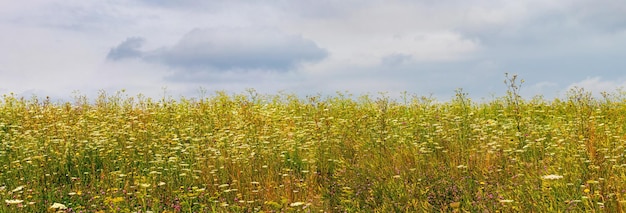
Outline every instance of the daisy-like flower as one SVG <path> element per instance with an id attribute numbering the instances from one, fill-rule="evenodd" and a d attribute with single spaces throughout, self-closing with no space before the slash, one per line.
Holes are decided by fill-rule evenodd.
<path id="1" fill-rule="evenodd" d="M 295 207 L 300 206 L 306 204 L 303 202 L 295 202 L 290 204 L 291 207 Z"/>
<path id="2" fill-rule="evenodd" d="M 53 209 L 64 210 L 68 208 L 63 204 L 59 203 L 53 203 L 53 205 L 49 208 L 51 209 Z"/>
<path id="3" fill-rule="evenodd" d="M 8 205 L 13 204 L 19 204 L 23 202 L 23 200 L 14 199 L 12 200 L 5 200 L 5 203 L 10 204 Z"/>
<path id="4" fill-rule="evenodd" d="M 16 188 L 11 191 L 13 192 L 18 192 L 22 190 L 23 190 L 24 186 L 20 186 L 16 187 Z"/>
<path id="5" fill-rule="evenodd" d="M 562 179 L 563 177 L 562 175 L 558 175 L 553 174 L 549 175 L 545 175 L 541 177 L 543 178 L 541 179 L 550 180 Z"/>

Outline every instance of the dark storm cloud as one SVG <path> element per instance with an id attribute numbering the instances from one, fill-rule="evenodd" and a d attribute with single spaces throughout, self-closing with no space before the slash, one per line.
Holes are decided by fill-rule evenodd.
<path id="1" fill-rule="evenodd" d="M 142 56 L 143 54 L 141 50 L 139 50 L 143 44 L 144 43 L 144 39 L 143 38 L 135 37 L 132 37 L 128 38 L 117 46 L 111 49 L 107 55 L 107 59 L 115 61 L 115 60 L 119 60 L 127 58 L 138 58 Z"/>
<path id="2" fill-rule="evenodd" d="M 191 70 L 266 70 L 285 71 L 293 68 L 303 62 L 317 62 L 328 56 L 327 51 L 321 48 L 315 43 L 298 35 L 289 35 L 273 29 L 251 28 L 212 28 L 208 29 L 195 29 L 188 33 L 177 43 L 171 47 L 166 47 L 147 53 L 145 60 L 161 63 L 170 67 Z"/>

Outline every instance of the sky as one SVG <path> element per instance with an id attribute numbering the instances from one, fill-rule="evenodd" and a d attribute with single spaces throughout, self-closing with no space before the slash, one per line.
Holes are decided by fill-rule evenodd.
<path id="1" fill-rule="evenodd" d="M 487 99 L 504 95 L 506 88 L 504 83 L 505 73 L 516 74 L 523 80 L 521 94 L 528 98 L 539 95 L 549 98 L 561 97 L 573 88 L 582 88 L 596 94 L 603 91 L 614 92 L 626 85 L 626 6 L 622 0 L 472 0 L 340 0 L 293 1 L 279 0 L 177 0 L 24 0 L 20 1 L 0 1 L 0 94 L 14 93 L 20 96 L 48 96 L 60 99 L 70 99 L 78 94 L 93 97 L 103 91 L 110 94 L 123 90 L 129 95 L 141 94 L 152 97 L 173 96 L 193 97 L 217 91 L 240 94 L 251 88 L 262 94 L 333 95 L 338 92 L 356 95 L 383 93 L 393 97 L 404 93 L 446 100 L 451 98 L 460 87 L 474 99 Z"/>

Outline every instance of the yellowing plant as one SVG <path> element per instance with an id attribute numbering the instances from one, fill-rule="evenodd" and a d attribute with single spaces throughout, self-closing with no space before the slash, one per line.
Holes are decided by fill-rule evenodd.
<path id="1" fill-rule="evenodd" d="M 259 95 L 255 93 L 228 95 L 222 92 L 202 99 L 153 99 L 140 96 L 130 97 L 121 92 L 111 96 L 103 92 L 93 101 L 79 96 L 74 102 L 58 103 L 35 97 L 28 99 L 9 94 L 2 97 L 0 107 L 0 193 L 5 202 L 0 208 L 1 212 L 42 212 L 53 211 L 76 212 L 309 212 L 429 212 L 433 211 L 504 212 L 571 212 L 594 211 L 619 212 L 624 210 L 626 187 L 626 135 L 626 96 L 621 92 L 597 99 L 580 89 L 572 90 L 565 99 L 545 100 L 539 97 L 525 101 L 518 94 L 519 87 L 514 76 L 508 80 L 510 90 L 507 96 L 476 104 L 460 89 L 450 102 L 438 102 L 430 98 L 405 96 L 401 102 L 382 95 L 378 98 L 367 96 L 356 97 L 340 93 L 331 97 L 313 96 L 302 98 L 291 95 Z"/>

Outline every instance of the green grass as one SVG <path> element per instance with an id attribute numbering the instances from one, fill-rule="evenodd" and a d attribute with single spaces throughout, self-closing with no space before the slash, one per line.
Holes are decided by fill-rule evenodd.
<path id="1" fill-rule="evenodd" d="M 121 92 L 110 96 L 103 92 L 92 104 L 83 96 L 70 103 L 54 103 L 36 98 L 26 99 L 7 94 L 1 98 L 0 109 L 0 195 L 6 203 L 0 204 L 0 212 L 53 212 L 57 210 L 68 212 L 318 212 L 422 212 L 426 211 L 513 212 L 575 212 L 590 211 L 623 212 L 626 204 L 626 134 L 626 94 L 618 93 L 595 99 L 582 90 L 572 90 L 566 98 L 547 101 L 541 98 L 526 100 L 520 98 L 515 87 L 510 87 L 506 96 L 480 103 L 474 102 L 459 89 L 455 98 L 447 102 L 438 102 L 430 98 L 405 96 L 400 102 L 389 98 L 356 97 L 346 94 L 300 98 L 292 95 L 216 94 L 203 99 L 155 100 L 141 96 L 130 97 Z"/>

